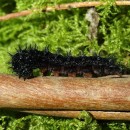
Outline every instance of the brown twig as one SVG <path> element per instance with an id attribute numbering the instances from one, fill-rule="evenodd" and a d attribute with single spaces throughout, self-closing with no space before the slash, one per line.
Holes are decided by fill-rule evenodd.
<path id="1" fill-rule="evenodd" d="M 130 112 L 119 112 L 103 111 L 86 111 L 89 112 L 95 119 L 102 120 L 130 120 Z M 60 117 L 75 118 L 79 117 L 81 113 L 81 111 L 47 111 L 35 110 L 31 110 L 29 111 L 21 111 L 23 112 L 36 114 L 40 115 L 53 116 Z"/>
<path id="2" fill-rule="evenodd" d="M 15 76 L 4 75 L 0 75 L 0 107 L 3 108 L 9 108 L 32 109 L 53 110 L 94 110 L 115 111 L 130 111 L 130 76 L 122 78 L 108 78 L 110 77 L 104 78 L 82 78 L 62 77 L 40 77 L 31 79 L 24 81 L 23 79 L 19 79 Z"/>
<path id="3" fill-rule="evenodd" d="M 43 9 L 42 11 L 48 12 L 49 11 L 60 10 L 64 10 L 72 8 L 76 8 L 89 7 L 103 5 L 107 3 L 105 2 L 96 2 L 92 1 L 94 2 L 77 2 L 65 4 L 55 5 L 57 6 L 52 6 L 44 8 Z M 41 11 L 38 9 L 33 9 L 31 10 L 27 10 L 19 12 L 8 14 L 4 16 L 0 16 L 0 21 L 8 20 L 11 19 L 16 18 L 22 16 L 26 16 L 30 14 L 31 14 L 36 11 Z M 118 5 L 130 5 L 130 1 L 116 1 L 115 4 Z"/>
<path id="4" fill-rule="evenodd" d="M 40 77 L 31 79 L 24 81 L 23 79 L 19 79 L 15 76 L 5 75 L 0 75 L 0 108 L 9 108 L 17 110 L 23 110 L 23 112 L 27 112 L 32 113 L 46 115 L 66 117 L 78 117 L 80 111 L 85 110 L 89 111 L 96 119 L 115 120 L 130 120 L 130 83 L 130 76 L 124 76 L 121 78 L 113 76 L 110 76 L 102 78 L 89 78 L 55 77 Z"/>

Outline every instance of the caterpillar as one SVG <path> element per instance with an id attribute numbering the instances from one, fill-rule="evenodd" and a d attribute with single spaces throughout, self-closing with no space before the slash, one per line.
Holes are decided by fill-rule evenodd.
<path id="1" fill-rule="evenodd" d="M 11 62 L 10 62 L 12 70 L 20 77 L 18 78 L 22 77 L 25 81 L 25 79 L 29 79 L 34 77 L 33 70 L 38 68 L 43 74 L 43 76 L 45 76 L 49 73 L 52 73 L 52 75 L 57 76 L 69 76 L 74 77 L 78 76 L 85 77 L 99 77 L 109 75 L 117 75 L 121 76 L 124 72 L 122 65 L 118 64 L 115 59 L 109 57 L 107 58 L 102 57 L 97 55 L 95 56 L 88 56 L 82 55 L 75 57 L 77 56 L 73 56 L 69 53 L 65 56 L 62 55 L 58 53 L 55 54 L 50 52 L 48 47 L 45 48 L 41 51 L 38 50 L 37 47 L 30 47 L 32 46 L 21 49 L 21 46 L 13 56 L 11 53 Z"/>

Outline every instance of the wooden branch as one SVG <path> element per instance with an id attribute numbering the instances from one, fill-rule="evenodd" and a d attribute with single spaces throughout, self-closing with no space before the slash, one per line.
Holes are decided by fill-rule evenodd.
<path id="1" fill-rule="evenodd" d="M 32 14 L 32 10 L 26 10 L 24 11 L 13 13 L 8 14 L 4 16 L 0 16 L 0 21 L 3 21 L 15 18 L 23 16 L 28 16 L 26 15 Z"/>
<path id="2" fill-rule="evenodd" d="M 57 6 L 52 6 L 44 8 L 43 9 L 42 11 L 46 12 L 50 11 L 59 10 L 66 10 L 72 8 L 78 8 L 89 7 L 103 5 L 107 3 L 105 2 L 96 2 L 98 1 L 94 2 L 95 1 L 91 2 L 77 2 L 65 4 L 55 5 Z M 26 16 L 33 13 L 34 12 L 41 11 L 38 9 L 34 9 L 30 10 L 27 10 L 19 12 L 8 14 L 4 16 L 0 16 L 0 21 L 8 20 L 11 19 L 16 18 L 22 16 Z M 116 1 L 115 4 L 118 5 L 130 5 L 130 1 Z"/>
<path id="3" fill-rule="evenodd" d="M 25 81 L 22 79 L 18 79 L 18 77 L 14 76 L 4 75 L 0 75 L 0 107 L 3 108 L 10 108 L 31 109 L 53 110 L 94 110 L 115 111 L 130 111 L 130 76 L 123 78 L 108 78 L 110 77 L 104 78 L 81 78 L 75 77 L 77 78 L 65 77 L 41 77 L 30 79 Z"/>
<path id="4" fill-rule="evenodd" d="M 102 120 L 130 120 L 130 112 L 118 112 L 102 111 L 86 111 L 89 112 L 95 119 Z M 31 110 L 29 111 L 21 111 L 23 112 L 36 114 L 41 115 L 52 116 L 61 117 L 74 118 L 78 118 L 80 115 L 81 111 L 47 111 L 35 110 Z"/>
<path id="5" fill-rule="evenodd" d="M 18 77 L 9 75 L 0 75 L 0 108 L 10 108 L 15 110 L 19 110 L 23 109 L 23 112 L 33 113 L 43 115 L 47 115 L 65 117 L 78 117 L 81 110 L 86 110 L 90 112 L 96 119 L 107 120 L 130 120 L 130 76 L 124 76 L 121 78 L 114 76 L 109 76 L 101 78 L 82 78 L 60 77 L 40 77 L 24 81 L 23 79 L 18 79 Z"/>

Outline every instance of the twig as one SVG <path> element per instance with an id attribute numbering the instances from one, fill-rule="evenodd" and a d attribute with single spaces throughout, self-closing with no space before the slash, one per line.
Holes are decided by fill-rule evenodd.
<path id="1" fill-rule="evenodd" d="M 30 79 L 29 79 L 25 81 L 23 79 L 19 79 L 15 76 L 4 75 L 0 75 L 0 107 L 3 108 L 9 108 L 32 109 L 53 110 L 95 110 L 116 111 L 130 111 L 130 75 L 127 79 L 127 77 L 121 78 L 108 78 L 110 77 L 104 78 L 82 78 L 74 77 L 76 78 L 66 77 L 41 77 Z"/>
<path id="2" fill-rule="evenodd" d="M 15 18 L 23 16 L 28 16 L 26 15 L 32 14 L 32 10 L 25 10 L 27 11 L 23 11 L 15 13 L 11 13 L 4 16 L 0 16 L 0 21 L 3 21 Z"/>
<path id="3" fill-rule="evenodd" d="M 0 108 L 10 108 L 16 110 L 23 110 L 23 112 L 27 112 L 32 113 L 46 115 L 66 117 L 78 117 L 80 111 L 84 110 L 89 111 L 96 119 L 100 119 L 115 120 L 113 119 L 122 120 L 130 120 L 130 76 L 124 76 L 120 78 L 116 76 L 109 76 L 101 78 L 82 78 L 74 77 L 76 78 L 66 77 L 41 77 L 30 79 L 24 81 L 23 79 L 19 79 L 15 76 L 5 75 L 0 75 Z"/>
<path id="4" fill-rule="evenodd" d="M 102 111 L 86 111 L 89 112 L 95 119 L 102 120 L 130 120 L 130 112 L 118 112 Z M 34 110 L 29 110 L 31 111 L 21 111 L 23 112 L 36 114 L 41 115 L 53 116 L 60 117 L 75 118 L 79 117 L 79 116 L 81 112 L 82 111 L 46 111 L 38 110 L 40 111 L 36 110 L 38 111 Z"/>
<path id="5" fill-rule="evenodd" d="M 65 4 L 55 5 L 57 6 L 52 6 L 44 8 L 43 9 L 42 11 L 49 12 L 47 11 L 62 10 L 66 10 L 72 8 L 76 8 L 89 7 L 103 5 L 107 3 L 105 2 L 96 2 L 92 1 L 94 2 L 77 2 Z M 33 13 L 35 11 L 41 11 L 38 9 L 33 9 L 31 10 L 27 10 L 19 12 L 8 14 L 4 16 L 0 16 L 0 21 L 8 20 L 11 19 L 16 18 L 22 16 L 26 16 Z M 115 4 L 118 5 L 130 5 L 130 1 L 116 1 Z"/>

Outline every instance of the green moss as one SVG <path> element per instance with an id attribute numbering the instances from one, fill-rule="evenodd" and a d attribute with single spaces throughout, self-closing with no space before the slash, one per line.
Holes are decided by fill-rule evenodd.
<path id="1" fill-rule="evenodd" d="M 95 120 L 93 120 L 89 114 L 87 112 L 83 111 L 80 116 L 80 117 L 76 119 L 64 118 L 58 118 L 42 116 L 34 115 L 30 115 L 24 114 L 24 115 L 22 118 L 22 114 L 20 118 L 17 116 L 18 112 L 17 113 L 12 111 L 13 112 L 2 110 L 4 111 L 0 111 L 2 114 L 0 112 L 0 130 L 4 130 L 2 129 L 6 128 L 6 130 L 45 130 L 80 130 L 100 130 L 100 127 Z M 2 112 L 7 113 L 6 116 Z"/>

